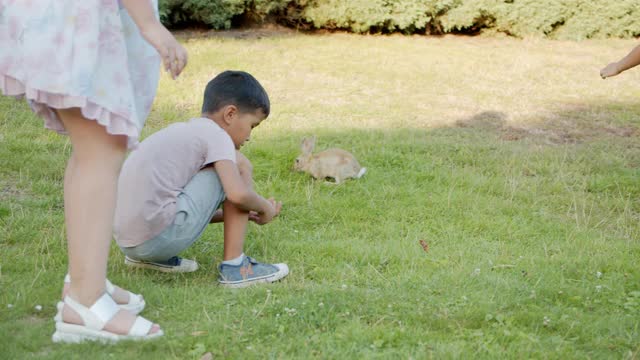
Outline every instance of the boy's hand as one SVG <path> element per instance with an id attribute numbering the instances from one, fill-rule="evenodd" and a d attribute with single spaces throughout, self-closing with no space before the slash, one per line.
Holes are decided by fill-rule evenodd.
<path id="1" fill-rule="evenodd" d="M 259 225 L 263 225 L 268 223 L 273 220 L 276 216 L 278 216 L 281 211 L 282 206 L 282 202 L 275 201 L 273 197 L 266 200 L 268 200 L 271 204 L 273 208 L 274 212 L 273 216 L 270 217 L 266 214 L 260 214 L 252 210 L 249 214 L 249 220 L 254 222 Z"/>
<path id="2" fill-rule="evenodd" d="M 620 73 L 618 64 L 619 63 L 615 62 L 609 64 L 599 72 L 602 79 L 607 79 L 605 78 L 615 76 Z"/>

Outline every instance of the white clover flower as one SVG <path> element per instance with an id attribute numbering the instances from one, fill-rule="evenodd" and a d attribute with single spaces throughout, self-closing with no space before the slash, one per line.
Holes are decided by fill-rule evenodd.
<path id="1" fill-rule="evenodd" d="M 601 285 L 597 285 L 595 288 L 596 290 L 596 292 L 600 292 L 602 290 L 602 286 Z"/>
<path id="2" fill-rule="evenodd" d="M 543 321 L 543 327 L 544 325 L 546 327 L 550 325 L 551 321 L 550 317 L 544 316 Z"/>
<path id="3" fill-rule="evenodd" d="M 601 278 L 602 276 L 602 272 L 598 271 L 597 270 L 596 276 L 597 278 Z"/>
<path id="4" fill-rule="evenodd" d="M 322 302 L 318 303 L 319 308 L 320 307 L 323 307 L 325 305 L 323 304 L 325 303 Z"/>
<path id="5" fill-rule="evenodd" d="M 284 310 L 289 316 L 293 316 L 296 315 L 297 311 L 295 308 L 289 308 L 285 307 Z"/>
<path id="6" fill-rule="evenodd" d="M 8 304 L 7 307 L 8 308 L 10 309 L 14 307 L 14 305 L 12 304 Z"/>
<path id="7" fill-rule="evenodd" d="M 40 305 L 36 305 L 35 308 L 36 311 L 40 311 L 42 310 L 42 306 Z"/>

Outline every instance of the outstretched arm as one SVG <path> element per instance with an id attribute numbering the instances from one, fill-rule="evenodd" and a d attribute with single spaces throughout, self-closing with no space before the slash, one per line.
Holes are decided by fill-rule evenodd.
<path id="1" fill-rule="evenodd" d="M 156 17 L 155 13 L 150 1 L 146 0 L 122 0 L 122 3 L 140 31 L 143 37 L 157 50 L 161 57 L 166 71 L 170 72 L 173 80 L 180 74 L 187 63 L 187 52 L 182 46 L 164 26 L 159 21 Z"/>
<path id="2" fill-rule="evenodd" d="M 640 64 L 640 46 L 637 46 L 626 56 L 617 62 L 612 63 L 608 65 L 600 71 L 600 76 L 604 79 L 610 77 L 615 76 L 623 72 Z"/>

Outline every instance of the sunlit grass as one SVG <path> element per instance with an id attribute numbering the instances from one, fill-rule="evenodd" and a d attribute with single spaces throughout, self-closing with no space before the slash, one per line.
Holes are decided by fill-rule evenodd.
<path id="1" fill-rule="evenodd" d="M 182 276 L 125 269 L 121 253 L 113 246 L 109 271 L 112 281 L 144 294 L 149 304 L 143 315 L 161 324 L 168 335 L 162 340 L 143 344 L 61 346 L 52 344 L 53 317 L 66 265 L 62 204 L 62 176 L 70 149 L 67 139 L 46 131 L 24 103 L 0 99 L 0 252 L 4 255 L 0 263 L 0 347 L 7 358 L 145 358 L 198 359 L 207 351 L 219 358 L 637 358 L 640 320 L 640 246 L 639 127 L 640 70 L 604 81 L 597 76 L 599 68 L 627 53 L 635 41 L 564 42 L 486 38 L 327 35 L 309 36 L 286 32 L 256 32 L 222 36 L 182 36 L 191 57 L 187 70 L 177 83 L 163 76 L 153 112 L 143 132 L 145 137 L 170 123 L 198 115 L 204 84 L 223 69 L 241 69 L 256 75 L 271 95 L 273 115 L 256 129 L 245 152 L 254 164 L 257 191 L 281 199 L 285 205 L 281 217 L 271 225 L 250 228 L 245 252 L 261 260 L 288 263 L 292 273 L 283 283 L 231 292 L 216 286 L 215 266 L 222 258 L 221 228 L 212 226 L 186 256 L 199 260 L 202 270 Z M 290 171 L 302 136 L 317 134 L 317 148 L 341 147 L 354 153 L 368 170 L 364 178 L 334 187 Z M 422 238 L 430 245 L 427 253 L 418 243 Z"/>

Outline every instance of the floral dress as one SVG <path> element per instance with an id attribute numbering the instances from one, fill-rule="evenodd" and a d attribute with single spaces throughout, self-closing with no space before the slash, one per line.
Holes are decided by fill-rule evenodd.
<path id="1" fill-rule="evenodd" d="M 140 132 L 149 113 L 155 95 L 159 77 L 160 59 L 154 48 L 144 40 L 134 22 L 117 0 L 0 0 L 0 90 L 3 94 L 26 98 L 34 112 L 44 119 L 45 127 L 61 133 L 65 132 L 63 124 L 52 109 L 79 108 L 84 116 L 103 125 L 110 134 L 127 136 L 129 149 L 136 146 Z M 157 10 L 157 0 L 153 0 L 153 6 Z"/>

